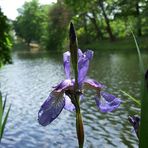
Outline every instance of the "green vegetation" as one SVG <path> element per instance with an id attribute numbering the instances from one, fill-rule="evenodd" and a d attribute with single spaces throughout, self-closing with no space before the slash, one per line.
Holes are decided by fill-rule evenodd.
<path id="1" fill-rule="evenodd" d="M 122 93 L 134 102 L 136 103 L 136 106 L 137 104 L 140 108 L 141 104 L 140 99 L 138 99 L 132 96 L 126 92 L 122 90 L 120 90 Z"/>
<path id="2" fill-rule="evenodd" d="M 136 133 L 137 131 L 137 135 L 139 140 L 139 148 L 146 148 L 147 146 L 148 132 L 148 128 L 147 126 L 148 122 L 148 118 L 147 114 L 148 110 L 147 103 L 148 105 L 148 68 L 146 71 L 145 69 L 141 53 L 140 49 L 135 36 L 132 31 L 133 39 L 134 39 L 137 51 L 137 53 L 139 61 L 139 66 L 141 78 L 141 89 L 140 94 L 141 94 L 140 98 L 141 98 L 140 100 L 133 97 L 124 91 L 120 90 L 121 92 L 132 100 L 139 106 L 141 110 L 140 109 L 141 114 L 140 112 L 140 124 L 139 122 L 138 120 L 134 122 L 133 126 L 135 130 Z M 135 114 L 139 114 L 138 112 Z M 140 127 L 139 128 L 139 123 L 140 125 Z"/>
<path id="3" fill-rule="evenodd" d="M 141 115 L 140 128 L 139 132 L 140 131 L 139 148 L 143 148 L 147 147 L 148 132 L 148 128 L 147 126 L 148 122 L 148 118 L 147 114 L 148 110 L 147 103 L 148 105 L 148 68 L 145 73 L 145 70 L 143 60 L 141 54 L 141 52 L 136 39 L 135 35 L 132 33 L 135 43 L 136 47 L 139 60 L 139 64 L 141 77 L 141 94 L 142 98 L 141 101 Z"/>
<path id="4" fill-rule="evenodd" d="M 12 39 L 9 32 L 10 30 L 10 25 L 8 24 L 8 20 L 6 16 L 1 12 L 1 7 L 0 10 L 0 69 L 2 65 L 7 63 L 11 63 L 12 62 L 11 59 L 11 54 L 10 56 L 12 44 Z M 3 99 L 1 91 L 0 92 L 0 143 L 3 136 L 4 131 L 6 123 L 7 123 L 8 115 L 9 117 L 10 105 L 8 109 L 5 114 L 4 112 L 6 106 L 6 102 L 7 96 L 4 98 L 4 102 L 3 103 Z"/>
<path id="5" fill-rule="evenodd" d="M 6 17 L 1 11 L 1 7 L 0 10 L 0 67 L 4 64 L 13 62 L 11 60 L 11 56 L 10 56 L 12 44 L 11 37 L 9 33 L 10 29 L 10 27 L 8 23 L 8 21 Z"/>
<path id="6" fill-rule="evenodd" d="M 14 28 L 16 32 L 16 35 L 24 39 L 27 44 L 29 45 L 31 41 L 33 41 L 40 42 L 41 38 L 42 37 L 44 33 L 47 28 L 46 28 L 48 24 L 46 23 L 48 18 L 47 19 L 47 14 L 46 10 L 48 10 L 47 6 L 43 7 L 39 5 L 38 1 L 34 0 L 30 2 L 25 2 L 23 8 L 18 9 L 18 11 L 20 15 L 18 16 L 16 21 L 14 21 Z"/>
<path id="7" fill-rule="evenodd" d="M 109 50 L 118 51 L 123 50 L 121 51 L 126 51 L 126 52 L 135 50 L 135 44 L 132 37 L 126 37 L 128 38 L 120 39 L 119 39 L 113 42 L 111 42 L 108 40 L 97 41 L 90 43 L 86 44 L 88 43 L 85 44 L 83 43 L 81 44 L 80 42 L 80 47 L 84 48 L 85 49 L 101 50 L 107 51 Z M 146 49 L 144 50 L 148 49 L 148 45 L 147 38 L 145 37 L 139 37 L 138 39 L 139 47 L 142 49 Z"/>
<path id="8" fill-rule="evenodd" d="M 80 43 L 80 46 L 91 48 L 99 50 L 114 49 L 125 49 L 123 50 L 135 49 L 133 41 L 131 37 L 131 31 L 132 29 L 138 38 L 138 41 L 142 49 L 148 47 L 146 40 L 148 29 L 147 23 L 148 21 L 147 17 L 148 9 L 147 0 L 137 0 L 133 1 L 127 0 L 94 0 L 90 1 L 86 0 L 82 1 L 76 0 L 59 0 L 55 3 L 50 5 L 40 5 L 37 0 L 33 0 L 30 2 L 26 2 L 23 7 L 19 11 L 19 15 L 14 23 L 14 28 L 18 36 L 25 40 L 27 44 L 34 41 L 40 44 L 46 48 L 50 50 L 62 50 L 66 46 L 67 48 L 66 42 L 68 34 L 66 30 L 71 19 L 74 22 L 78 36 L 78 39 Z"/>
<path id="9" fill-rule="evenodd" d="M 87 0 L 82 1 L 74 0 L 70 0 L 72 1 L 65 0 L 66 4 L 73 10 L 75 15 L 73 17 L 77 22 L 76 24 L 80 25 L 79 26 L 77 30 L 81 29 L 82 31 L 83 29 L 86 34 L 88 34 L 87 38 L 89 37 L 93 37 L 93 39 L 102 40 L 108 38 L 112 41 L 116 39 L 117 38 L 124 38 L 129 35 L 130 31 L 130 26 L 129 28 L 130 25 L 133 31 L 139 36 L 145 35 L 148 29 L 148 28 L 145 23 L 147 22 L 146 13 L 147 15 L 147 8 L 148 6 L 146 5 L 147 1 L 145 0 L 137 0 L 133 1 L 127 0 L 92 0 L 91 2 Z"/>
<path id="10" fill-rule="evenodd" d="M 3 102 L 1 91 L 0 92 L 0 141 L 1 143 L 1 139 L 2 139 L 5 127 L 5 125 L 6 125 L 10 110 L 11 106 L 9 106 L 8 111 L 7 109 L 6 114 L 4 117 L 4 113 L 6 105 L 7 96 L 5 96 L 4 103 Z"/>
<path id="11" fill-rule="evenodd" d="M 57 2 L 59 3 L 53 5 L 50 10 L 49 13 L 49 21 L 48 36 L 47 45 L 48 49 L 63 49 L 64 44 L 65 46 L 64 42 L 67 36 L 68 36 L 67 31 L 70 20 L 70 12 L 68 8 L 67 9 L 66 5 L 60 2 Z"/>
<path id="12" fill-rule="evenodd" d="M 14 28 L 16 32 L 17 36 L 18 36 L 25 40 L 25 41 L 28 45 L 32 42 L 36 42 L 47 48 L 51 50 L 53 49 L 57 49 L 62 48 L 62 46 L 67 34 L 66 31 L 70 20 L 69 13 L 69 12 L 65 5 L 59 2 L 59 3 L 51 5 L 52 6 L 46 5 L 40 5 L 38 1 L 39 0 L 33 0 L 30 2 L 25 2 L 25 3 L 22 8 L 18 10 L 19 14 L 19 15 L 14 22 Z"/>

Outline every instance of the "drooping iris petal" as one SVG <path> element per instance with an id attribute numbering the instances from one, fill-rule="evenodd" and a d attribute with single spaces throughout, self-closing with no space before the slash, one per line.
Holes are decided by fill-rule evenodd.
<path id="1" fill-rule="evenodd" d="M 78 80 L 79 86 L 81 86 L 86 76 L 89 66 L 89 61 L 92 59 L 93 55 L 93 51 L 89 50 L 87 51 L 83 54 L 80 56 L 79 55 L 78 64 Z"/>
<path id="2" fill-rule="evenodd" d="M 75 107 L 71 101 L 71 99 L 66 95 L 64 95 L 65 100 L 65 104 L 64 109 L 71 111 L 74 111 L 75 109 Z"/>
<path id="3" fill-rule="evenodd" d="M 74 85 L 72 81 L 73 80 L 67 79 L 66 79 L 61 82 L 61 83 L 54 87 L 55 88 L 54 91 L 59 92 L 63 92 L 68 89 L 72 89 L 73 85 Z"/>
<path id="4" fill-rule="evenodd" d="M 101 91 L 100 93 L 103 98 L 105 98 L 106 101 L 111 102 L 115 99 L 117 98 L 113 95 L 106 92 Z"/>
<path id="5" fill-rule="evenodd" d="M 70 52 L 68 51 L 64 53 L 63 56 L 64 68 L 67 80 L 68 79 L 70 79 Z"/>
<path id="6" fill-rule="evenodd" d="M 43 104 L 40 109 L 38 113 L 38 119 L 39 123 L 43 126 L 45 126 L 51 123 L 60 113 L 64 107 L 65 103 L 65 101 L 63 95 L 64 94 L 52 92 L 47 99 Z"/>
<path id="7" fill-rule="evenodd" d="M 100 97 L 95 97 L 95 99 L 97 106 L 101 112 L 105 113 L 110 112 L 118 108 L 121 102 L 122 101 L 118 98 L 117 98 L 114 96 L 110 94 L 105 92 L 101 92 L 100 95 Z"/>
<path id="8" fill-rule="evenodd" d="M 95 80 L 87 78 L 87 79 L 84 80 L 84 87 L 92 88 L 98 90 L 100 90 L 105 87 L 104 85 L 100 83 Z"/>

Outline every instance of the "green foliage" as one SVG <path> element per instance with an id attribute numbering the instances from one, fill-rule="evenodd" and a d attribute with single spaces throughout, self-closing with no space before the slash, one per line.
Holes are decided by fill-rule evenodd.
<path id="1" fill-rule="evenodd" d="M 141 38 L 141 36 L 145 37 L 148 33 L 148 28 L 147 24 L 148 20 L 147 18 L 148 10 L 147 0 L 137 0 L 133 1 L 127 0 L 91 0 L 93 1 L 85 0 L 81 1 L 75 0 L 59 0 L 55 3 L 50 5 L 40 5 L 37 0 L 33 0 L 30 2 L 26 2 L 23 7 L 19 11 L 19 15 L 14 23 L 14 27 L 16 32 L 18 36 L 22 37 L 28 44 L 32 41 L 35 41 L 50 50 L 62 49 L 65 44 L 67 33 L 67 28 L 71 18 L 76 25 L 75 27 L 78 34 L 78 39 L 81 44 L 91 44 L 89 43 L 98 44 L 100 40 L 104 42 L 109 39 L 109 40 L 114 41 L 116 40 L 122 43 L 122 40 L 122 39 L 130 37 L 130 26 L 133 31 Z M 142 47 L 147 48 L 147 44 L 143 44 Z M 128 44 L 127 48 L 132 44 Z M 124 50 L 127 47 L 123 46 Z M 122 44 L 118 47 L 121 48 Z M 106 46 L 102 47 L 105 48 Z"/>
<path id="2" fill-rule="evenodd" d="M 11 56 L 10 56 L 12 44 L 10 35 L 9 34 L 10 27 L 8 23 L 8 21 L 6 17 L 7 16 L 4 16 L 0 8 L 0 67 L 4 64 L 13 62 L 11 60 Z"/>
<path id="3" fill-rule="evenodd" d="M 124 38 L 130 35 L 129 23 L 135 33 L 139 36 L 146 35 L 147 35 L 148 31 L 147 32 L 148 28 L 145 22 L 148 22 L 147 18 L 148 10 L 147 0 L 137 0 L 133 1 L 127 0 L 94 0 L 90 1 L 86 0 L 82 1 L 74 0 L 68 1 L 70 0 L 64 0 L 65 3 L 70 7 L 73 12 L 73 17 L 76 25 L 76 29 L 79 30 L 80 28 L 84 28 L 85 34 L 79 36 L 85 41 L 84 39 L 87 33 L 87 38 L 90 38 L 91 41 L 93 36 L 93 41 L 96 41 L 108 38 Z"/>
<path id="4" fill-rule="evenodd" d="M 132 33 L 135 43 L 138 55 L 140 67 L 140 71 L 143 78 L 144 75 L 144 66 L 141 54 L 137 41 L 135 36 L 133 32 Z"/>
<path id="5" fill-rule="evenodd" d="M 19 15 L 14 23 L 14 27 L 16 32 L 18 36 L 25 40 L 27 44 L 28 44 L 33 41 L 39 43 L 43 46 L 48 49 L 53 50 L 61 49 L 65 40 L 67 35 L 66 31 L 70 20 L 70 13 L 68 9 L 63 3 L 59 2 L 57 4 L 53 4 L 49 6 L 47 5 L 40 5 L 37 0 L 33 0 L 30 2 L 26 2 L 23 6 L 23 8 L 19 9 Z"/>
<path id="6" fill-rule="evenodd" d="M 93 48 L 92 49 L 96 50 L 111 51 L 109 50 L 116 51 L 122 51 L 120 50 L 127 52 L 131 51 L 131 52 L 135 51 L 135 45 L 133 41 L 133 38 L 129 37 L 125 38 L 115 40 L 117 41 L 111 42 L 109 40 L 95 41 L 90 42 L 92 43 L 86 42 L 88 43 L 83 43 L 83 42 L 79 44 L 81 48 L 89 49 Z M 147 50 L 148 49 L 148 45 L 147 38 L 145 37 L 139 37 L 138 40 L 139 45 L 141 49 Z"/>
<path id="7" fill-rule="evenodd" d="M 10 29 L 10 27 L 8 23 L 8 21 L 6 17 L 7 16 L 4 16 L 0 8 L 0 67 L 4 64 L 13 62 L 11 60 L 10 52 L 12 51 L 10 51 L 12 46 L 12 41 L 11 37 L 9 33 Z M 0 142 L 3 136 L 4 131 L 6 123 L 7 123 L 8 116 L 10 111 L 10 105 L 8 109 L 8 111 L 7 109 L 5 116 L 4 114 L 6 103 L 7 96 L 5 97 L 4 102 L 3 104 L 3 101 L 1 91 L 0 92 Z"/>
<path id="8" fill-rule="evenodd" d="M 139 106 L 141 106 L 141 101 L 140 103 L 139 99 L 135 98 L 126 92 L 122 90 L 120 90 L 124 95 L 128 97 L 133 101 Z"/>
<path id="9" fill-rule="evenodd" d="M 63 44 L 65 39 L 67 35 L 67 28 L 69 24 L 70 18 L 70 12 L 66 6 L 62 3 L 59 2 L 59 3 L 54 4 L 50 10 L 49 13 L 49 27 L 47 48 L 52 50 L 55 49 L 53 50 L 58 50 L 62 48 L 63 48 L 64 44 Z"/>
<path id="10" fill-rule="evenodd" d="M 8 109 L 8 111 L 7 109 L 5 116 L 4 114 L 6 103 L 7 96 L 5 96 L 4 102 L 3 104 L 2 95 L 0 91 L 0 142 L 1 140 L 2 139 L 5 127 L 5 125 L 6 125 L 10 110 L 11 106 L 11 104 Z"/>
<path id="11" fill-rule="evenodd" d="M 47 29 L 48 23 L 47 24 L 48 16 L 47 18 L 48 11 L 47 13 L 48 6 L 41 6 L 38 1 L 39 0 L 33 0 L 30 2 L 25 2 L 25 3 L 22 8 L 18 9 L 19 13 L 19 15 L 14 22 L 14 28 L 16 32 L 17 35 L 22 38 L 26 40 L 24 41 L 28 44 L 33 41 L 40 42 L 44 37 L 43 38 L 44 33 Z"/>
<path id="12" fill-rule="evenodd" d="M 145 148 L 147 147 L 148 131 L 148 126 L 147 128 L 148 122 L 148 118 L 147 114 L 148 110 L 147 104 L 148 106 L 148 82 L 147 77 L 146 75 L 145 77 L 145 73 L 144 66 L 141 53 L 136 39 L 134 34 L 132 33 L 136 46 L 138 55 L 140 68 L 141 78 L 141 93 L 142 97 L 141 104 L 141 117 L 140 132 L 139 147 L 141 148 Z M 147 72 L 146 74 L 147 76 Z"/>

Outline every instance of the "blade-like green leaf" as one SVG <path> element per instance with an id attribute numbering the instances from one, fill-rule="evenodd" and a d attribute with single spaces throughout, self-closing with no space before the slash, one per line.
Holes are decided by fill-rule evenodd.
<path id="1" fill-rule="evenodd" d="M 0 132 L 1 134 L 1 130 L 2 120 L 3 111 L 2 102 L 2 95 L 0 91 Z"/>
<path id="2" fill-rule="evenodd" d="M 3 133 L 5 128 L 5 124 L 6 125 L 9 114 L 11 107 L 11 105 L 10 105 L 4 118 L 4 119 L 1 130 L 1 134 L 0 137 L 1 135 L 0 139 L 2 139 Z"/>
<path id="3" fill-rule="evenodd" d="M 144 70 L 144 66 L 141 54 L 137 41 L 135 36 L 133 32 L 131 31 L 134 39 L 137 51 L 139 60 L 140 68 L 141 74 L 144 75 L 145 71 Z"/>
<path id="4" fill-rule="evenodd" d="M 3 112 L 4 112 L 7 100 L 7 96 L 6 94 L 5 99 L 3 105 Z"/>
<path id="5" fill-rule="evenodd" d="M 140 50 L 136 39 L 134 33 L 133 35 L 133 31 L 132 34 L 136 45 L 139 61 L 140 66 L 141 78 L 141 91 L 142 95 L 141 104 L 141 115 L 140 130 L 139 148 L 147 148 L 148 144 L 147 140 L 148 138 L 148 114 L 147 116 L 148 110 L 148 91 L 146 81 L 144 78 L 145 73 L 144 66 Z"/>
<path id="6" fill-rule="evenodd" d="M 141 110 L 141 117 L 140 132 L 140 136 L 139 143 L 140 141 L 139 148 L 146 148 L 148 145 L 147 138 L 148 140 L 148 113 L 147 115 L 148 111 L 148 88 L 147 90 L 146 85 L 144 81 L 142 82 L 143 86 L 141 90 L 142 92 Z"/>
<path id="7" fill-rule="evenodd" d="M 120 90 L 123 94 L 127 96 L 132 100 L 138 105 L 141 106 L 141 102 L 137 99 L 133 97 L 126 92 L 122 90 Z"/>

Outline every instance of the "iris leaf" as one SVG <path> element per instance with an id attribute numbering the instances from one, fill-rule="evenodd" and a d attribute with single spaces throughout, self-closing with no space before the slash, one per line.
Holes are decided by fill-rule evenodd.
<path id="1" fill-rule="evenodd" d="M 148 90 L 147 86 L 146 82 L 147 83 L 145 79 L 144 78 L 145 73 L 144 66 L 140 50 L 135 36 L 133 33 L 132 31 L 132 33 L 135 43 L 138 55 L 140 67 L 141 79 L 141 91 L 142 95 L 141 104 L 141 116 L 140 131 L 139 147 L 140 148 L 145 148 L 147 147 L 148 131 L 148 114 L 147 116 L 148 110 Z"/>
<path id="2" fill-rule="evenodd" d="M 10 105 L 4 118 L 4 119 L 1 129 L 1 133 L 0 137 L 1 135 L 0 140 L 2 137 L 4 132 L 5 126 L 6 125 L 9 114 L 11 106 L 12 105 Z"/>
<path id="3" fill-rule="evenodd" d="M 1 132 L 2 128 L 1 130 L 2 120 L 3 111 L 2 102 L 2 95 L 0 91 L 0 134 Z"/>

